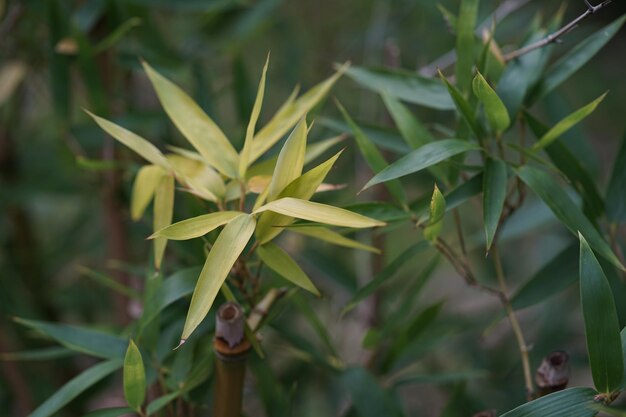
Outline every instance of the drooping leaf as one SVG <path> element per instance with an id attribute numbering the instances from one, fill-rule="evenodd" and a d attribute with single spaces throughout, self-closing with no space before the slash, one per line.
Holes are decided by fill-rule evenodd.
<path id="1" fill-rule="evenodd" d="M 376 248 L 348 238 L 334 231 L 324 227 L 316 226 L 303 225 L 301 226 L 288 229 L 293 232 L 318 239 L 339 246 L 369 251 L 375 253 L 379 254 L 380 250 Z"/>
<path id="2" fill-rule="evenodd" d="M 129 406 L 136 411 L 140 410 L 145 398 L 146 390 L 146 378 L 142 355 L 132 339 L 131 339 L 128 346 L 124 360 L 123 369 L 123 385 L 125 398 Z"/>
<path id="3" fill-rule="evenodd" d="M 446 203 L 443 195 L 435 183 L 434 191 L 431 198 L 428 223 L 424 229 L 424 235 L 425 239 L 431 242 L 437 240 L 438 237 L 443 227 L 443 222 L 446 210 Z"/>
<path id="4" fill-rule="evenodd" d="M 592 375 L 596 389 L 600 392 L 608 394 L 616 390 L 620 387 L 623 378 L 624 366 L 619 324 L 613 296 L 609 283 L 599 263 L 584 237 L 579 232 L 580 246 L 580 286 L 581 302 L 585 326 L 587 346 Z"/>
<path id="5" fill-rule="evenodd" d="M 457 85 L 459 89 L 464 93 L 469 92 L 472 78 L 472 69 L 474 65 L 474 57 L 475 29 L 478 11 L 479 0 L 462 0 L 458 17 L 456 23 L 456 51 L 457 59 L 455 72 Z"/>
<path id="6" fill-rule="evenodd" d="M 515 171 L 518 175 L 546 204 L 560 221 L 573 233 L 580 231 L 592 248 L 618 268 L 624 270 L 624 268 L 603 238 L 593 225 L 570 198 L 560 185 L 556 182 L 547 174 L 539 169 L 528 166 L 525 166 Z"/>
<path id="7" fill-rule="evenodd" d="M 162 237 L 173 240 L 184 240 L 202 236 L 227 223 L 243 213 L 236 211 L 221 211 L 198 216 L 177 222 L 155 232 L 151 237 Z"/>
<path id="8" fill-rule="evenodd" d="M 594 417 L 597 413 L 594 407 L 595 401 L 596 391 L 590 388 L 577 387 L 567 389 L 553 393 L 521 405 L 514 409 L 501 415 L 500 417 L 583 417 Z"/>
<path id="9" fill-rule="evenodd" d="M 437 80 L 421 76 L 414 72 L 392 69 L 374 69 L 362 67 L 352 67 L 345 73 L 351 78 L 358 83 L 371 90 L 391 96 L 404 101 L 439 110 L 450 110 L 454 109 L 454 104 L 450 98 L 445 88 Z"/>
<path id="10" fill-rule="evenodd" d="M 445 85 L 459 113 L 471 131 L 477 139 L 482 139 L 483 135 L 482 129 L 476 117 L 475 110 L 466 99 L 458 88 L 451 84 L 440 70 L 438 75 Z"/>
<path id="11" fill-rule="evenodd" d="M 123 358 L 127 345 L 127 339 L 122 338 L 111 334 L 77 326 L 50 323 L 19 318 L 15 318 L 16 322 L 40 333 L 56 341 L 62 345 L 74 351 L 97 357 L 109 359 L 114 358 Z"/>
<path id="12" fill-rule="evenodd" d="M 479 71 L 475 77 L 472 84 L 474 93 L 483 105 L 487 119 L 488 120 L 492 130 L 498 134 L 504 132 L 509 126 L 511 121 L 507 110 L 504 104 Z"/>
<path id="13" fill-rule="evenodd" d="M 153 197 L 158 184 L 161 182 L 161 177 L 166 173 L 160 166 L 154 165 L 145 165 L 138 172 L 133 186 L 131 200 L 131 218 L 135 221 L 139 220 L 142 216 Z"/>
<path id="14" fill-rule="evenodd" d="M 239 166 L 239 175 L 241 178 L 245 177 L 246 171 L 249 164 L 249 154 L 252 148 L 252 143 L 254 135 L 254 131 L 260 114 L 265 90 L 266 75 L 269 62 L 269 53 L 268 55 L 262 73 L 258 88 L 257 94 L 246 131 L 246 135 L 243 148 L 240 155 Z"/>
<path id="15" fill-rule="evenodd" d="M 489 251 L 496 232 L 505 202 L 507 189 L 507 169 L 506 164 L 503 160 L 488 158 L 485 164 L 485 169 L 483 177 L 483 216 L 486 239 L 486 250 Z"/>
<path id="16" fill-rule="evenodd" d="M 607 216 L 612 223 L 626 223 L 626 138 L 626 134 L 622 140 L 621 145 L 614 162 L 613 169 L 606 196 L 606 210 Z"/>
<path id="17" fill-rule="evenodd" d="M 604 94 L 566 117 L 560 121 L 539 139 L 532 147 L 533 151 L 537 151 L 544 148 L 552 143 L 563 134 L 585 118 L 590 115 L 603 100 L 607 93 Z"/>
<path id="18" fill-rule="evenodd" d="M 174 178 L 170 175 L 164 175 L 161 180 L 155 191 L 153 227 L 154 232 L 160 230 L 170 225 L 173 217 L 174 201 Z M 161 263 L 167 243 L 167 238 L 163 237 L 158 237 L 154 239 L 155 266 L 158 271 L 160 269 Z"/>
<path id="19" fill-rule="evenodd" d="M 300 287 L 320 297 L 320 293 L 307 275 L 299 266 L 283 249 L 271 242 L 269 242 L 258 247 L 257 252 L 262 261 L 271 269 L 287 280 Z"/>
<path id="20" fill-rule="evenodd" d="M 159 166 L 166 170 L 170 170 L 171 166 L 165 157 L 157 147 L 145 139 L 126 129 L 118 125 L 85 110 L 88 115 L 90 115 L 99 126 L 110 135 L 145 159 L 152 164 Z"/>
<path id="21" fill-rule="evenodd" d="M 307 126 L 304 117 L 296 126 L 282 148 L 277 161 L 271 181 L 268 187 L 267 201 L 273 201 L 289 183 L 301 175 L 304 163 L 307 134 Z"/>
<path id="22" fill-rule="evenodd" d="M 197 103 L 179 87 L 160 74 L 144 61 L 143 66 L 155 90 L 164 109 L 172 121 L 189 142 L 193 145 L 209 164 L 225 175 L 232 178 L 236 177 L 238 172 L 238 157 L 237 153 L 223 132 L 217 125 L 200 107 Z"/>
<path id="23" fill-rule="evenodd" d="M 337 226 L 357 228 L 364 228 L 380 226 L 384 226 L 385 223 L 366 217 L 344 209 L 319 203 L 288 197 L 284 197 L 266 204 L 255 211 L 254 214 L 266 211 L 270 211 L 292 217 Z"/>
<path id="24" fill-rule="evenodd" d="M 473 150 L 480 150 L 479 146 L 470 142 L 458 139 L 444 139 L 423 146 L 411 152 L 390 165 L 372 178 L 362 189 L 366 189 L 374 185 L 414 173 L 443 161 L 455 155 Z"/>
<path id="25" fill-rule="evenodd" d="M 255 221 L 253 215 L 242 214 L 229 222 L 222 231 L 216 240 L 206 260 L 193 293 L 181 339 L 184 342 L 201 322 L 207 314 L 222 284 L 225 280 L 235 262 L 247 244 L 254 231 Z"/>
<path id="26" fill-rule="evenodd" d="M 54 415 L 66 405 L 92 386 L 117 370 L 121 367 L 123 362 L 121 358 L 119 359 L 114 359 L 102 362 L 88 369 L 65 384 L 43 403 L 27 417 L 49 417 Z"/>

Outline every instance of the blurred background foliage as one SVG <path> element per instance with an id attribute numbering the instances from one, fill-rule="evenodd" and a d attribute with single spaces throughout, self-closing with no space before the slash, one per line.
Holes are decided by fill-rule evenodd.
<path id="1" fill-rule="evenodd" d="M 419 70 L 454 48 L 455 39 L 434 2 L 415 0 L 288 1 L 284 0 L 1 0 L 0 11 L 0 352 L 25 351 L 51 346 L 48 341 L 12 321 L 12 317 L 79 324 L 117 332 L 140 313 L 141 304 L 110 288 L 112 280 L 139 291 L 148 275 L 150 220 L 131 223 L 128 208 L 131 181 L 140 165 L 136 157 L 104 135 L 82 112 L 83 106 L 128 127 L 159 145 L 184 143 L 164 114 L 140 66 L 141 57 L 188 91 L 238 146 L 242 143 L 260 71 L 268 50 L 272 53 L 263 118 L 273 113 L 297 83 L 305 90 L 331 74 L 335 64 L 351 60 L 353 64 Z M 264 350 L 271 353 L 266 361 L 253 357 L 244 409 L 248 416 L 378 415 L 374 405 L 389 399 L 377 397 L 376 380 L 384 386 L 402 384 L 395 394 L 403 398 L 407 415 L 464 416 L 483 409 L 508 410 L 525 399 L 516 345 L 497 301 L 466 286 L 433 252 L 417 253 L 379 293 L 339 320 L 344 304 L 387 263 L 418 239 L 415 230 L 402 227 L 383 237 L 361 231 L 359 239 L 385 245 L 383 257 L 303 241 L 290 234 L 282 239 L 325 294 L 321 300 L 302 294 L 283 300 L 264 335 Z M 607 90 L 611 90 L 598 112 L 567 134 L 566 144 L 593 175 L 602 194 L 625 127 L 626 84 L 624 78 L 626 33 L 624 29 L 588 64 L 534 109 L 544 122 L 553 123 Z M 520 313 L 535 368 L 550 351 L 565 349 L 571 356 L 573 385 L 590 385 L 576 285 Z M 530 202 L 508 225 L 502 236 L 502 251 L 510 285 L 515 290 L 572 240 L 544 206 Z M 90 358 L 59 352 L 37 361 L 0 361 L 0 415 L 24 416 L 70 378 L 93 363 Z M 497 25 L 496 39 L 502 48 L 512 49 L 519 44 L 533 19 L 549 20 L 563 3 L 567 6 L 564 22 L 584 11 L 583 1 L 528 1 Z M 354 196 L 371 175 L 350 138 L 347 149 L 331 176 L 332 183 L 347 183 L 347 188 L 321 196 L 337 204 L 386 198 L 375 190 Z M 362 125 L 395 129 L 379 97 L 344 76 L 332 92 Z M 118 374 L 94 386 L 58 415 L 74 417 L 99 406 L 123 404 Z M 553 49 L 557 56 L 626 11 L 626 3 L 616 2 L 584 22 Z M 164 262 L 165 276 L 203 260 L 203 242 L 171 242 Z M 345 128 L 331 99 L 316 110 L 317 121 L 311 133 L 313 140 L 328 137 Z M 469 204 L 462 212 L 470 241 L 482 239 L 481 218 Z M 203 208 L 193 199 L 177 194 L 175 220 L 201 214 Z M 367 347 L 386 342 L 396 354 L 386 363 L 377 363 Z M 452 115 L 415 107 L 422 120 L 444 124 L 453 122 Z M 411 196 L 421 195 L 433 185 L 425 176 L 406 184 Z M 483 21 L 499 4 L 512 2 L 482 1 L 478 20 Z M 576 249 L 557 269 L 558 274 L 577 268 Z M 449 10 L 458 11 L 458 0 L 440 1 Z M 385 148 L 393 160 L 399 153 L 390 140 Z M 329 363 L 352 367 L 338 376 Z M 626 324 L 626 300 L 621 300 L 620 322 Z M 623 281 L 609 277 L 613 284 L 624 294 Z M 471 256 L 481 259 L 480 244 Z"/>

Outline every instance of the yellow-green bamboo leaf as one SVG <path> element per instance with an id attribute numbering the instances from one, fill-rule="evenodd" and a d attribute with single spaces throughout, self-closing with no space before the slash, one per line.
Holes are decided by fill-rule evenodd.
<path id="1" fill-rule="evenodd" d="M 202 236 L 227 223 L 243 213 L 236 211 L 221 211 L 190 218 L 170 225 L 154 233 L 150 238 L 163 237 L 172 240 L 186 240 Z"/>
<path id="2" fill-rule="evenodd" d="M 178 154 L 168 154 L 167 158 L 173 167 L 179 180 L 185 185 L 190 187 L 194 193 L 199 194 L 204 198 L 211 201 L 216 201 L 224 196 L 225 190 L 225 185 L 219 173 L 209 166 L 202 158 L 198 160 L 191 155 L 186 156 Z"/>
<path id="3" fill-rule="evenodd" d="M 132 150 L 152 164 L 157 165 L 167 170 L 171 170 L 171 166 L 165 157 L 157 147 L 145 139 L 134 133 L 116 124 L 85 110 L 103 130 L 120 142 Z"/>
<path id="4" fill-rule="evenodd" d="M 183 344 L 206 316 L 212 305 L 219 290 L 237 259 L 244 249 L 253 233 L 255 226 L 254 216 L 246 214 L 241 214 L 226 225 L 216 240 L 206 260 L 193 293 L 190 305 L 181 338 Z"/>
<path id="5" fill-rule="evenodd" d="M 131 338 L 125 355 L 123 369 L 123 383 L 124 395 L 129 407 L 136 411 L 139 411 L 145 399 L 146 389 L 146 378 L 143 360 L 141 353 Z"/>
<path id="6" fill-rule="evenodd" d="M 430 211 L 428 224 L 424 229 L 424 236 L 428 241 L 433 241 L 437 239 L 443 227 L 443 219 L 444 221 L 446 203 L 443 195 L 435 183 L 435 185 L 430 205 Z"/>
<path id="7" fill-rule="evenodd" d="M 270 55 L 269 52 L 262 73 L 258 88 L 257 95 L 255 100 L 246 132 L 246 135 L 243 148 L 240 155 L 239 164 L 239 176 L 244 179 L 249 163 L 249 155 L 251 151 L 252 143 L 254 135 L 254 131 L 261 111 L 265 88 L 267 70 L 269 62 Z"/>
<path id="8" fill-rule="evenodd" d="M 364 228 L 380 226 L 384 226 L 385 223 L 347 210 L 319 203 L 289 197 L 285 197 L 268 203 L 254 211 L 254 214 L 266 211 L 270 211 L 288 216 L 310 221 L 343 227 Z"/>
<path id="9" fill-rule="evenodd" d="M 131 195 L 131 216 L 132 220 L 136 221 L 140 219 L 154 196 L 157 185 L 160 183 L 162 176 L 167 173 L 160 166 L 154 165 L 147 165 L 142 167 L 141 167 L 136 176 Z"/>
<path id="10" fill-rule="evenodd" d="M 299 266 L 283 249 L 271 242 L 269 242 L 257 248 L 257 252 L 262 261 L 271 269 L 294 284 L 318 296 L 320 293 L 303 270 Z"/>
<path id="11" fill-rule="evenodd" d="M 380 254 L 380 250 L 376 248 L 346 237 L 337 232 L 322 226 L 317 226 L 301 225 L 303 226 L 292 227 L 288 229 L 290 231 L 324 241 L 339 246 L 363 250 L 375 253 Z"/>
<path id="12" fill-rule="evenodd" d="M 275 169 L 270 183 L 267 197 L 267 201 L 273 201 L 288 184 L 301 175 L 304 164 L 307 134 L 307 126 L 304 117 L 296 126 L 284 145 L 279 154 Z"/>
<path id="13" fill-rule="evenodd" d="M 174 178 L 170 175 L 164 175 L 161 180 L 155 191 L 153 227 L 154 232 L 160 230 L 170 225 L 173 217 L 174 197 Z M 159 237 L 154 240 L 154 246 L 155 266 L 157 270 L 159 269 L 167 243 L 167 238 Z"/>
<path id="14" fill-rule="evenodd" d="M 172 121 L 189 142 L 193 145 L 209 164 L 225 175 L 232 178 L 237 177 L 238 154 L 223 132 L 217 125 L 200 107 L 196 102 L 179 87 L 160 74 L 144 61 L 144 68 L 155 90 L 164 109 Z"/>
<path id="15" fill-rule="evenodd" d="M 253 142 L 252 150 L 249 163 L 254 162 L 284 136 L 288 131 L 294 125 L 308 112 L 327 94 L 334 84 L 348 68 L 347 63 L 341 67 L 329 78 L 313 87 L 299 98 L 281 108 L 276 114 L 255 136 Z"/>
<path id="16" fill-rule="evenodd" d="M 586 105 L 567 116 L 559 122 L 547 132 L 533 145 L 532 150 L 537 151 L 544 148 L 549 145 L 574 126 L 592 113 L 603 100 L 607 94 L 606 92 L 599 97 Z"/>

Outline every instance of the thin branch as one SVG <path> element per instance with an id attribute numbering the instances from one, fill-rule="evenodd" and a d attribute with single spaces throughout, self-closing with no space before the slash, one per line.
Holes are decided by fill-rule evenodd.
<path id="1" fill-rule="evenodd" d="M 559 41 L 561 37 L 577 27 L 580 22 L 598 11 L 612 2 L 612 0 L 606 0 L 595 6 L 591 4 L 588 0 L 583 0 L 588 8 L 583 13 L 560 29 L 542 39 L 527 46 L 504 55 L 504 62 L 509 61 L 550 44 Z"/>

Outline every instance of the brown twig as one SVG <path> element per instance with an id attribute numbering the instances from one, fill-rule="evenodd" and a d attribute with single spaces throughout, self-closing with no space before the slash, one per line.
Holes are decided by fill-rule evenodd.
<path id="1" fill-rule="evenodd" d="M 577 27 L 580 22 L 606 6 L 612 2 L 612 0 L 606 0 L 595 6 L 591 4 L 588 0 L 583 0 L 588 8 L 583 13 L 573 20 L 558 30 L 550 34 L 544 38 L 524 47 L 508 53 L 503 56 L 505 62 L 512 60 L 540 48 L 559 41 L 561 37 Z"/>

